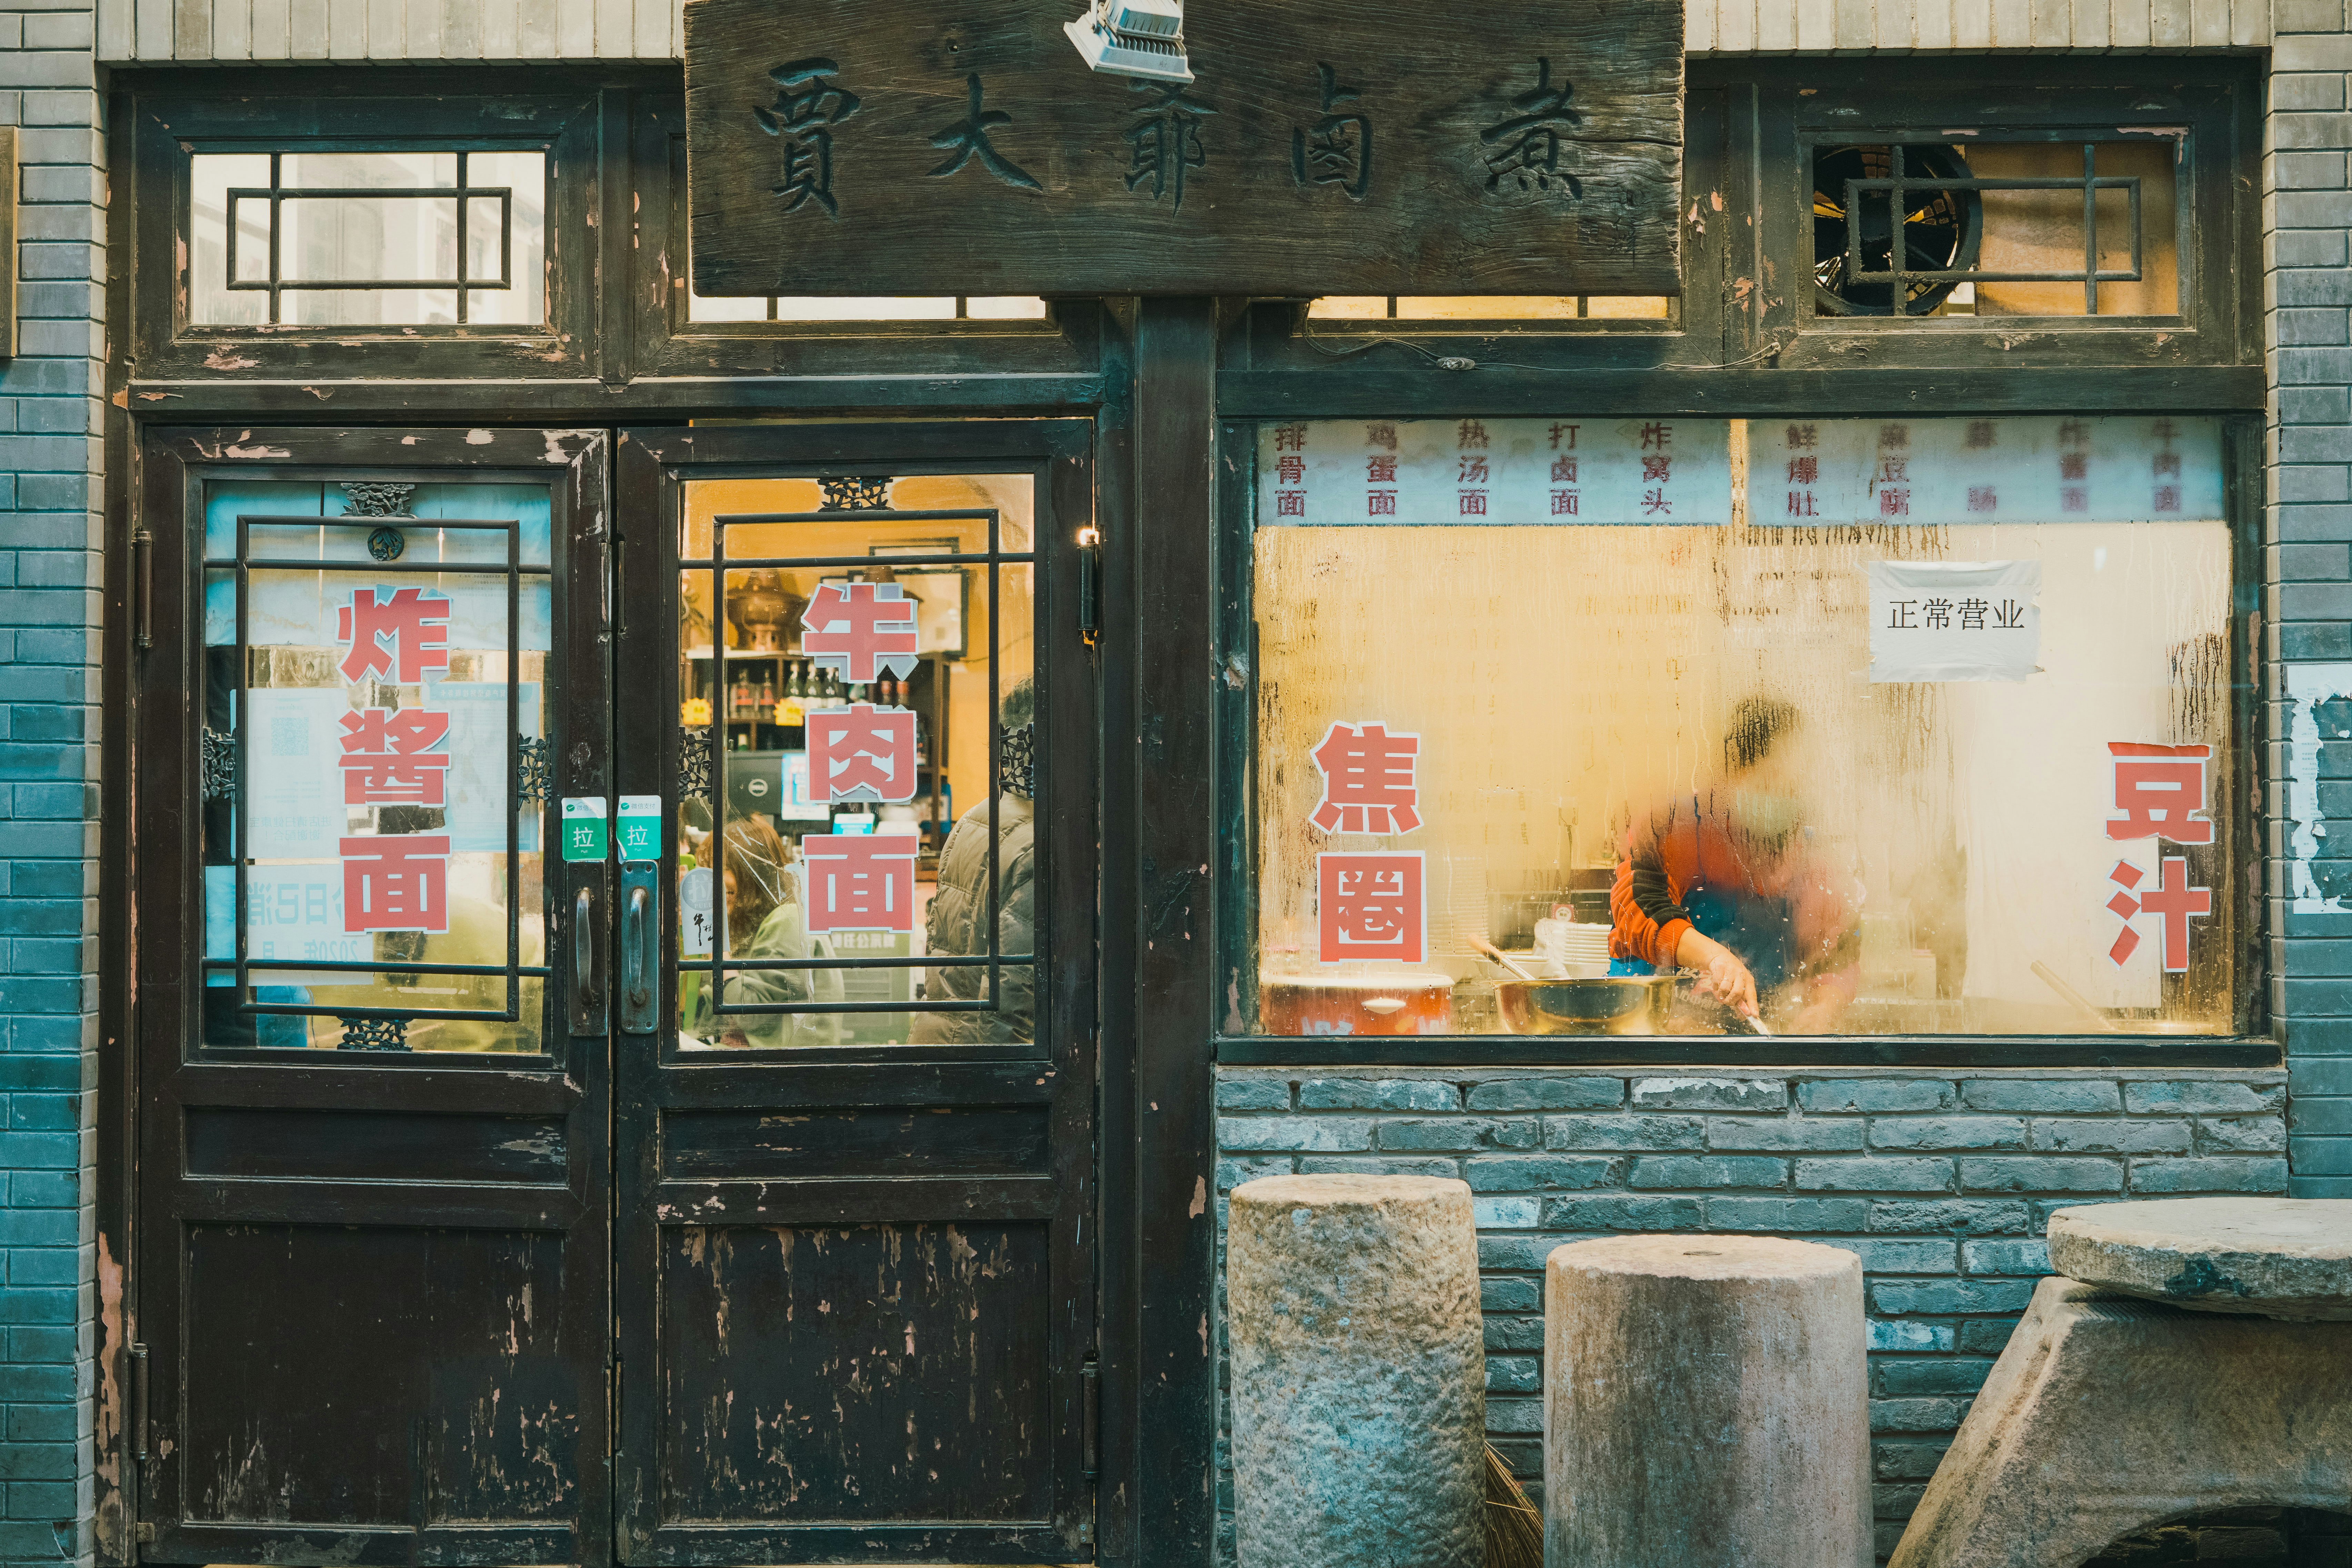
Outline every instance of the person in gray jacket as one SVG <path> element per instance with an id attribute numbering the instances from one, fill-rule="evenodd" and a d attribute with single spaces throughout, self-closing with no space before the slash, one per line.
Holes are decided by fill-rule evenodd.
<path id="1" fill-rule="evenodd" d="M 996 950 L 1001 955 L 1031 953 L 1035 941 L 1034 681 L 1025 677 L 1003 695 L 1001 710 L 1004 737 L 996 779 L 995 838 L 998 858 Z M 927 952 L 937 955 L 985 954 L 989 950 L 989 805 L 984 801 L 961 816 L 940 853 L 936 889 L 927 911 Z M 998 1009 L 917 1012 L 911 1033 L 915 1042 L 951 1044 L 1026 1042 L 1034 1040 L 1035 969 L 1023 963 L 999 969 Z M 971 1001 L 988 996 L 989 971 L 985 966 L 948 966 L 927 970 L 926 1000 Z"/>

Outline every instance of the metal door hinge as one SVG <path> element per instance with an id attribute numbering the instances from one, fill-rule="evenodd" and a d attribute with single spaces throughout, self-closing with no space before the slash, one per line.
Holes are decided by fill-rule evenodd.
<path id="1" fill-rule="evenodd" d="M 1098 1453 L 1099 1434 L 1098 1404 L 1099 1375 L 1097 1363 L 1090 1361 L 1080 1369 L 1084 1463 L 1085 1476 L 1090 1481 L 1096 1479 L 1099 1474 Z"/>
<path id="2" fill-rule="evenodd" d="M 149 1427 L 149 1352 L 143 1342 L 133 1342 L 128 1349 L 131 1390 L 130 1438 L 133 1458 L 142 1463 L 148 1459 L 150 1452 Z"/>
<path id="3" fill-rule="evenodd" d="M 1084 643 L 1090 647 L 1098 645 L 1101 635 L 1101 618 L 1099 577 L 1101 534 L 1098 529 L 1089 526 L 1077 531 L 1078 561 L 1077 565 L 1078 630 Z"/>

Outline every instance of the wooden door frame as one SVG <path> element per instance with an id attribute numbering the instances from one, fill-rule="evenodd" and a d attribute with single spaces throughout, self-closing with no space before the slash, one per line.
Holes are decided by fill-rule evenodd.
<path id="1" fill-rule="evenodd" d="M 339 1086 L 399 1087 L 419 1111 L 562 1115 L 575 1129 L 602 1127 L 608 1111 L 604 1037 L 551 1036 L 540 1071 L 490 1057 L 352 1059 L 336 1052 L 215 1063 L 190 1057 L 201 1029 L 187 986 L 190 934 L 200 948 L 204 920 L 187 816 L 198 791 L 184 696 L 195 688 L 186 658 L 202 637 L 204 485 L 226 474 L 260 480 L 427 474 L 550 482 L 553 626 L 576 660 L 547 713 L 555 758 L 548 793 L 603 793 L 609 729 L 609 661 L 599 602 L 566 591 L 601 576 L 608 505 L 605 432 L 533 430 L 483 443 L 463 432 L 384 426 L 359 429 L 151 428 L 141 444 L 141 536 L 134 544 L 127 651 L 138 668 L 116 682 L 131 756 L 121 848 L 126 887 L 142 875 L 124 977 L 138 1005 L 119 1067 L 125 1149 L 135 1171 L 145 1118 L 169 1119 L 148 1135 L 177 1139 L 184 1085 L 202 1105 L 276 1110 L 366 1110 L 366 1098 L 338 1098 Z M 172 1343 L 184 1331 L 184 1289 L 142 1296 L 138 1282 L 183 1279 L 179 1220 L 506 1229 L 566 1236 L 566 1298 L 558 1308 L 576 1326 L 609 1318 L 609 1247 L 604 1221 L 609 1156 L 601 1138 L 572 1138 L 562 1187 L 494 1184 L 432 1206 L 420 1193 L 373 1180 L 346 1181 L 331 1194 L 218 1182 L 132 1229 L 143 1184 L 128 1176 L 115 1228 L 124 1263 L 103 1270 L 100 1363 L 116 1380 L 101 1395 L 101 1444 L 110 1441 L 116 1507 L 155 1507 L 154 1488 L 178 1474 L 165 1451 L 142 1465 L 146 1433 L 181 1407 L 168 1373 L 183 1364 Z M 138 1531 L 142 1551 L 199 1563 L 268 1553 L 268 1539 L 299 1535 L 317 1560 L 398 1564 L 450 1546 L 417 1531 L 205 1523 L 159 1530 L 152 1519 Z M 577 1524 L 472 1531 L 495 1551 L 544 1554 L 558 1532 L 586 1560 L 605 1555 L 610 1531 L 609 1477 L 600 1464 L 578 1466 Z M 605 1350 L 582 1337 L 577 1347 L 579 1439 L 584 1444 L 606 1424 Z M 547 946 L 551 980 L 567 969 L 566 931 L 557 927 Z M 140 912 L 163 915 L 162 940 L 144 942 Z M 201 1187 L 201 1177 L 156 1177 Z M 143 1359 L 120 1353 L 143 1342 Z"/>
<path id="2" fill-rule="evenodd" d="M 1097 1326 L 1096 1139 L 1098 837 L 1065 832 L 1038 837 L 1046 914 L 1045 983 L 1036 1005 L 1044 1058 L 1011 1046 L 827 1047 L 808 1062 L 673 1057 L 670 1028 L 617 1041 L 615 1147 L 621 1153 L 614 1213 L 621 1403 L 615 1457 L 616 1542 L 622 1562 L 762 1561 L 1076 1561 L 1092 1554 L 1091 1376 Z M 1053 1439 L 1054 1516 L 1044 1523 L 686 1524 L 661 1519 L 658 1409 L 650 1380 L 662 1366 L 656 1319 L 663 1233 L 674 1214 L 720 1225 L 835 1226 L 920 1222 L 929 1204 L 970 1221 L 1044 1219 L 1050 1226 L 1049 1364 L 1063 1420 Z M 1100 750 L 1097 660 L 1080 637 L 1076 530 L 1094 523 L 1093 422 L 1086 420 L 929 420 L 624 429 L 617 439 L 616 509 L 623 555 L 617 658 L 622 668 L 675 668 L 677 535 L 685 485 L 701 479 L 883 473 L 1034 473 L 1038 485 L 1035 588 L 1044 685 L 1045 798 L 1096 808 Z M 950 1105 L 961 1092 L 1050 1105 L 1050 1178 L 1033 1197 L 1016 1198 L 1005 1178 L 909 1175 L 908 1184 L 851 1180 L 679 1183 L 659 1166 L 665 1110 L 756 1101 L 761 1081 L 790 1085 L 828 1106 Z M 675 698 L 666 674 L 644 711 L 620 712 L 615 789 L 669 798 L 678 765 Z M 676 968 L 665 961 L 658 1017 L 676 1019 Z"/>

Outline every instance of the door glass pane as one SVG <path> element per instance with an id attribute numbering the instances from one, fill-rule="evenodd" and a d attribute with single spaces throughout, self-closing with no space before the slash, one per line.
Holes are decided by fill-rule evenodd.
<path id="1" fill-rule="evenodd" d="M 551 637 L 548 491 L 528 485 L 240 482 L 208 487 L 204 521 L 205 600 L 201 720 L 205 1044 L 215 1047 L 534 1052 L 541 1047 L 546 941 L 540 866 L 547 764 L 545 698 Z"/>
<path id="2" fill-rule="evenodd" d="M 679 605 L 679 1044 L 688 1050 L 1034 1041 L 1034 959 L 1042 921 L 1036 874 L 1038 795 L 1032 479 L 1027 476 L 912 476 L 852 480 L 699 480 L 688 486 Z"/>
<path id="3" fill-rule="evenodd" d="M 336 325 L 472 323 L 538 328 L 545 321 L 546 154 L 540 152 L 289 152 L 281 153 L 197 153 L 191 158 L 191 322 L 199 326 L 281 324 Z"/>

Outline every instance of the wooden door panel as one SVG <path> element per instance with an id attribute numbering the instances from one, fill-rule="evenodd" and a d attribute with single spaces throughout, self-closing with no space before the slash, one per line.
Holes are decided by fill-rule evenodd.
<path id="1" fill-rule="evenodd" d="M 850 1226 L 676 1226 L 663 1233 L 664 1514 L 676 1521 L 1047 1523 L 1053 1499 L 1048 1357 L 1052 1296 L 1047 1225 L 898 1224 Z"/>
<path id="2" fill-rule="evenodd" d="M 125 1328 L 148 1356 L 131 1442 L 146 1562 L 421 1564 L 596 1563 L 610 1558 L 609 1037 L 566 1032 L 577 896 L 609 900 L 606 868 L 550 854 L 561 795 L 608 794 L 607 506 L 603 432 L 261 429 L 149 433 L 139 521 L 152 537 L 153 636 L 133 683 L 140 889 L 138 1243 Z M 386 714 L 446 715 L 447 789 L 394 807 L 375 791 L 414 787 L 390 773 L 351 794 L 330 783 Z M 437 839 L 450 846 L 446 921 L 349 921 L 350 864 Z M 446 661 L 421 657 L 442 643 L 337 626 L 420 591 L 445 603 Z M 301 896 L 268 891 L 273 870 L 299 860 L 320 885 Z M 491 868 L 460 883 L 468 853 Z M 299 829 L 327 847 L 286 849 Z"/>
<path id="3" fill-rule="evenodd" d="M 756 857 L 738 863 L 732 833 L 743 817 L 784 838 L 782 864 L 799 886 L 762 910 L 834 932 L 830 947 L 794 945 L 771 957 L 770 972 L 797 973 L 775 1031 L 700 1024 L 725 971 L 763 953 L 732 915 L 696 929 L 698 958 L 681 968 L 675 919 L 665 920 L 660 1009 L 652 1033 L 623 1034 L 616 1048 L 621 1436 L 615 1482 L 622 1562 L 637 1564 L 1082 1562 L 1093 1555 L 1087 1364 L 1093 1350 L 1095 760 L 1092 658 L 1080 635 L 1077 533 L 1091 521 L 1090 430 L 1083 421 L 627 431 L 619 439 L 624 668 L 647 671 L 646 686 L 619 706 L 614 765 L 623 795 L 658 795 L 696 871 L 763 873 Z M 732 671 L 805 657 L 802 629 L 745 597 L 734 646 L 708 608 L 765 571 L 768 585 L 748 591 L 814 596 L 894 559 L 882 582 L 967 578 L 967 612 L 897 696 L 856 684 L 848 703 L 919 716 L 917 780 L 935 805 L 941 771 L 953 777 L 954 811 L 944 818 L 1001 854 L 1031 856 L 1013 946 L 943 921 L 875 942 L 894 909 L 916 908 L 946 887 L 936 838 L 919 859 L 913 905 L 856 905 L 870 919 L 818 926 L 812 855 L 844 856 L 829 810 L 862 815 L 855 795 L 824 795 L 790 721 L 740 718 Z M 935 908 L 985 911 L 1013 872 Z M 978 967 L 1016 954 L 1035 1000 Z M 679 889 L 679 852 L 667 844 L 655 886 Z"/>
<path id="4" fill-rule="evenodd" d="M 578 1508 L 582 1386 L 570 1350 L 578 1327 L 565 1322 L 565 1239 L 547 1232 L 261 1225 L 196 1225 L 186 1230 L 187 1416 L 181 1437 L 191 1522 L 293 1521 L 308 1526 L 567 1523 Z"/>

